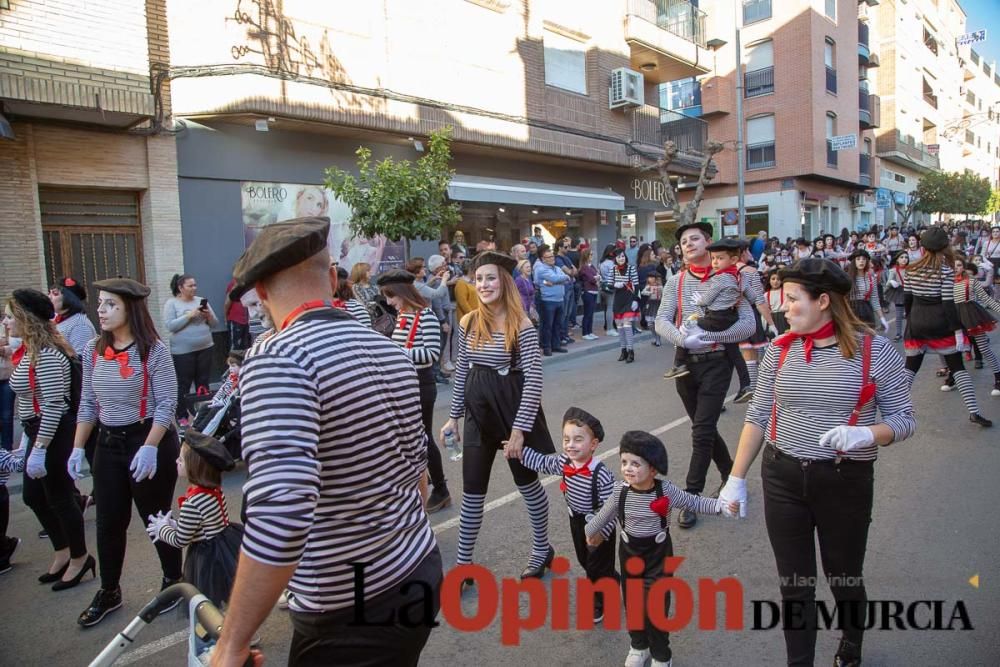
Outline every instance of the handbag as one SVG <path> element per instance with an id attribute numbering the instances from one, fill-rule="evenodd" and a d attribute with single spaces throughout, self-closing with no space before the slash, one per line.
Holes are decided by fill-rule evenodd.
<path id="1" fill-rule="evenodd" d="M 372 329 L 377 332 L 391 339 L 396 324 L 396 314 L 394 310 L 384 299 L 384 297 L 378 296 L 371 303 Z"/>

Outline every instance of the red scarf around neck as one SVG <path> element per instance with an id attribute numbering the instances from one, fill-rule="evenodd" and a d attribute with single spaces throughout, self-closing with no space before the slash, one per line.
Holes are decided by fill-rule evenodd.
<path id="1" fill-rule="evenodd" d="M 788 349 L 795 340 L 802 339 L 803 343 L 804 355 L 806 363 L 811 363 L 811 354 L 816 340 L 828 338 L 835 334 L 835 328 L 832 320 L 813 332 L 805 333 L 788 332 L 774 339 L 773 343 L 778 346 L 783 348 Z"/>
<path id="2" fill-rule="evenodd" d="M 711 266 L 699 267 L 692 264 L 688 266 L 689 271 L 703 282 L 707 280 L 710 276 L 711 272 Z"/>

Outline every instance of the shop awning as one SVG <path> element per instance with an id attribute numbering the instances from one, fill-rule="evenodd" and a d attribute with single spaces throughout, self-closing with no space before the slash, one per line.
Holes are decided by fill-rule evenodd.
<path id="1" fill-rule="evenodd" d="M 549 207 L 589 209 L 624 210 L 624 197 L 609 189 L 560 185 L 528 181 L 456 175 L 448 186 L 448 197 L 456 201 L 489 202 L 501 204 L 517 204 Z"/>

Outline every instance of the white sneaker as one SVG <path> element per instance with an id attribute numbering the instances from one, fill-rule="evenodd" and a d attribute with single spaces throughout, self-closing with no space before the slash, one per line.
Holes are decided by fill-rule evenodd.
<path id="1" fill-rule="evenodd" d="M 650 667 L 672 667 L 672 659 L 667 661 L 660 661 L 653 659 L 651 663 Z"/>
<path id="2" fill-rule="evenodd" d="M 588 340 L 598 340 L 600 337 L 592 333 L 582 337 L 585 339 Z"/>
<path id="3" fill-rule="evenodd" d="M 650 661 L 650 651 L 631 648 L 626 657 L 624 667 L 646 667 L 648 662 Z"/>
<path id="4" fill-rule="evenodd" d="M 289 590 L 285 589 L 282 593 L 279 598 L 277 605 L 279 609 L 286 610 L 289 608 L 289 602 L 292 595 Z"/>
<path id="5" fill-rule="evenodd" d="M 955 389 L 955 385 L 949 385 L 945 384 L 940 387 L 940 391 L 945 392 L 950 392 L 954 390 Z"/>
<path id="6" fill-rule="evenodd" d="M 996 388 L 992 390 L 991 391 L 991 396 L 996 397 L 1000 397 L 1000 389 Z"/>
<path id="7" fill-rule="evenodd" d="M 616 330 L 612 329 L 606 332 L 606 336 L 611 337 L 618 337 L 618 334 Z"/>

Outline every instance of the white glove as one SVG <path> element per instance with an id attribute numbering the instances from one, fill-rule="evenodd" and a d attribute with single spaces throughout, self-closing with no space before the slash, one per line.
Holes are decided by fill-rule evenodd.
<path id="1" fill-rule="evenodd" d="M 704 332 L 699 332 L 690 335 L 685 338 L 683 343 L 683 347 L 690 350 L 704 348 L 710 346 L 712 342 L 703 338 Z"/>
<path id="2" fill-rule="evenodd" d="M 888 281 L 889 285 L 894 288 L 899 288 L 900 286 L 899 282 L 893 279 L 892 279 Z"/>
<path id="3" fill-rule="evenodd" d="M 874 441 L 874 434 L 869 427 L 840 425 L 822 434 L 819 440 L 820 446 L 829 447 L 840 453 L 849 452 L 872 445 Z"/>
<path id="4" fill-rule="evenodd" d="M 26 433 L 22 433 L 22 437 L 21 437 L 19 449 L 22 450 L 26 450 L 30 444 L 30 439 Z"/>
<path id="5" fill-rule="evenodd" d="M 881 316 L 881 325 L 884 330 L 888 331 L 888 324 L 885 318 Z"/>
<path id="6" fill-rule="evenodd" d="M 956 330 L 955 333 L 956 347 L 957 351 L 962 352 L 966 350 L 966 343 L 964 333 L 962 330 Z"/>
<path id="7" fill-rule="evenodd" d="M 779 334 L 777 329 L 775 325 L 774 324 L 770 324 L 767 328 L 768 331 L 773 337 L 777 337 Z"/>
<path id="8" fill-rule="evenodd" d="M 153 478 L 157 470 L 157 447 L 150 445 L 143 445 L 139 449 L 130 464 L 129 470 L 133 472 L 133 479 L 137 482 Z"/>
<path id="9" fill-rule="evenodd" d="M 28 476 L 33 479 L 40 479 L 46 476 L 47 472 L 45 466 L 46 450 L 34 447 L 28 457 L 25 469 Z"/>
<path id="10" fill-rule="evenodd" d="M 149 522 L 146 528 L 147 535 L 151 538 L 154 544 L 159 538 L 160 530 L 165 526 L 169 526 L 176 529 L 177 525 L 175 520 L 169 511 L 165 513 L 161 512 L 156 515 L 151 515 L 147 518 Z"/>
<path id="11" fill-rule="evenodd" d="M 723 514 L 726 516 L 735 516 L 728 507 L 732 503 L 737 503 L 739 506 L 739 517 L 742 518 L 746 516 L 747 491 L 746 486 L 746 480 L 730 474 L 726 483 L 719 495 L 719 499 L 723 504 Z"/>
<path id="12" fill-rule="evenodd" d="M 631 310 L 634 311 L 638 310 L 639 305 L 638 301 L 634 300 L 631 304 Z"/>
<path id="13" fill-rule="evenodd" d="M 84 448 L 74 448 L 72 451 L 67 464 L 67 469 L 70 476 L 73 480 L 80 480 L 83 476 L 82 469 L 82 465 L 84 458 Z"/>

